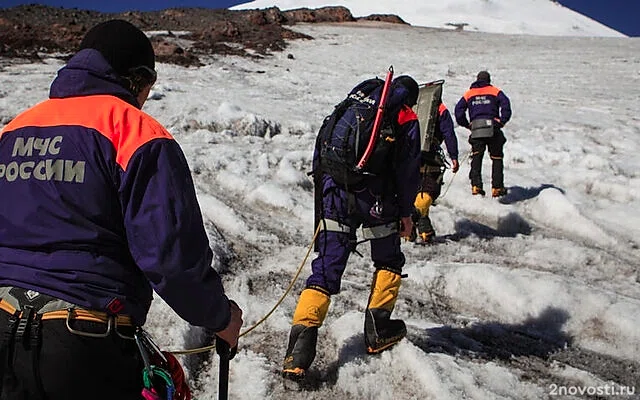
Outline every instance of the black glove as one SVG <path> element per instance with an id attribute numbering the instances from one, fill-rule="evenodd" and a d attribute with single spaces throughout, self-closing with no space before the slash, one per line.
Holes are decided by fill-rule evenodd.
<path id="1" fill-rule="evenodd" d="M 230 360 L 234 358 L 237 353 L 237 346 L 230 348 L 229 344 L 224 340 L 216 336 L 216 340 L 215 345 L 217 354 L 222 358 Z"/>

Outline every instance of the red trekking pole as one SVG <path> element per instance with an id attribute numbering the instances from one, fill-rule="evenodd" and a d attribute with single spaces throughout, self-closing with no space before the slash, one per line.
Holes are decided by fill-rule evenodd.
<path id="1" fill-rule="evenodd" d="M 386 76 L 377 112 L 369 142 L 360 160 L 355 167 L 356 172 L 362 170 L 366 164 L 373 151 L 375 144 L 381 125 L 389 90 L 393 76 L 393 66 L 390 66 Z"/>

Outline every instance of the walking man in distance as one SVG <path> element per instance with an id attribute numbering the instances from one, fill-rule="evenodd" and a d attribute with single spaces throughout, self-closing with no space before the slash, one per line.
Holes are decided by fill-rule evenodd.
<path id="1" fill-rule="evenodd" d="M 466 91 L 455 107 L 455 117 L 458 124 L 470 130 L 469 142 L 472 148 L 471 163 L 471 169 L 469 175 L 473 195 L 484 195 L 482 176 L 482 165 L 485 149 L 488 149 L 492 163 L 491 182 L 493 197 L 499 197 L 507 194 L 504 186 L 503 163 L 503 148 L 506 141 L 502 129 L 511 118 L 511 109 L 510 100 L 501 89 L 491 85 L 491 78 L 488 71 L 480 71 L 477 75 L 477 80 L 471 84 L 470 89 Z"/>

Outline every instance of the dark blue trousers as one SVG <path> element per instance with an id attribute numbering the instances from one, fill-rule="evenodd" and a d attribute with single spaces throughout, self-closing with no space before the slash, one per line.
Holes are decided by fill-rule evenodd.
<path id="1" fill-rule="evenodd" d="M 340 290 L 340 283 L 350 254 L 355 248 L 357 241 L 356 231 L 359 227 L 368 228 L 399 222 L 399 215 L 394 196 L 376 196 L 367 189 L 352 193 L 335 186 L 325 186 L 323 194 L 323 209 L 324 217 L 336 221 L 349 227 L 351 232 L 321 231 L 318 238 L 317 245 L 318 256 L 312 261 L 312 274 L 307 281 L 307 286 L 318 286 L 324 289 L 330 294 L 337 294 Z M 371 258 L 375 268 L 386 267 L 401 271 L 406 259 L 401 251 L 400 239 L 397 231 L 387 236 L 370 240 Z"/>

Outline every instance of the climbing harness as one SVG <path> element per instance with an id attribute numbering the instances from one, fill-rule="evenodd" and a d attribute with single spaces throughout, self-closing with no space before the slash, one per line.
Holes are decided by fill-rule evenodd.
<path id="1" fill-rule="evenodd" d="M 55 335 L 62 334 L 65 326 L 69 334 L 96 339 L 103 338 L 133 340 L 134 325 L 130 316 L 122 315 L 113 315 L 102 312 L 81 308 L 71 303 L 37 291 L 10 286 L 2 286 L 0 290 L 0 311 L 8 315 L 5 335 L 1 338 L 5 351 L 12 355 L 19 348 L 27 354 L 31 353 L 31 364 L 33 368 L 33 378 L 32 389 L 39 393 L 42 398 L 46 397 L 41 375 L 40 367 L 41 348 L 43 341 L 43 328 L 48 321 L 59 320 L 53 329 L 44 329 L 45 334 L 53 333 Z M 23 360 L 20 368 L 24 368 L 27 361 Z M 98 345 L 99 341 L 94 343 Z"/>
<path id="2" fill-rule="evenodd" d="M 44 320 L 64 319 L 69 332 L 76 335 L 95 338 L 104 338 L 109 336 L 113 332 L 124 339 L 133 339 L 133 337 L 122 332 L 121 327 L 133 327 L 132 319 L 128 316 L 122 315 L 114 316 L 101 312 L 77 308 L 69 303 L 60 300 L 54 299 L 50 301 L 40 308 L 35 309 L 31 306 L 25 306 L 24 310 L 20 311 L 17 304 L 10 298 L 2 298 L 0 301 L 0 309 L 12 315 L 17 315 L 20 321 L 19 327 L 25 328 L 29 325 L 31 320 L 46 321 Z M 78 330 L 72 327 L 75 320 L 95 322 L 106 324 L 105 332 L 94 333 Z M 45 310 L 57 307 L 61 304 L 65 304 L 64 308 L 50 311 Z M 37 294 L 40 296 L 46 296 L 42 294 Z"/>

